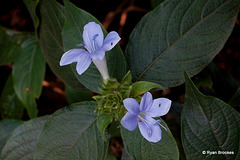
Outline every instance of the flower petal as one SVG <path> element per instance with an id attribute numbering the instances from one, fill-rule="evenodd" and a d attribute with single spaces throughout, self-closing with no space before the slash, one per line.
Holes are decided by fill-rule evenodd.
<path id="1" fill-rule="evenodd" d="M 155 99 L 152 104 L 151 108 L 147 111 L 145 112 L 152 117 L 157 117 L 162 116 L 168 113 L 170 109 L 171 105 L 171 103 L 172 101 L 166 98 L 157 98 L 159 99 Z"/>
<path id="2" fill-rule="evenodd" d="M 105 51 L 101 49 L 98 50 L 94 52 L 90 53 L 91 58 L 95 60 L 102 60 L 103 59 L 105 55 Z"/>
<path id="3" fill-rule="evenodd" d="M 117 32 L 113 31 L 109 33 L 106 37 L 103 43 L 102 49 L 105 51 L 109 51 L 110 50 L 119 42 L 121 38 L 119 36 Z"/>
<path id="4" fill-rule="evenodd" d="M 63 54 L 60 61 L 60 66 L 62 66 L 70 64 L 74 62 L 78 62 L 82 54 L 86 54 L 87 52 L 83 49 L 72 49 L 68 51 Z"/>
<path id="5" fill-rule="evenodd" d="M 140 112 L 139 116 L 138 114 L 138 119 L 141 121 L 143 121 L 147 123 L 149 125 L 153 125 L 158 124 L 162 121 L 161 120 L 157 120 L 153 119 L 150 115 L 146 114 L 148 113 L 144 111 L 142 112 Z"/>
<path id="6" fill-rule="evenodd" d="M 133 98 L 127 98 L 123 100 L 123 103 L 126 109 L 132 114 L 138 116 L 138 115 L 140 112 L 139 107 L 139 103 Z"/>
<path id="7" fill-rule="evenodd" d="M 151 107 L 153 99 L 151 93 L 150 92 L 146 92 L 143 96 L 140 103 L 140 111 L 146 111 Z"/>
<path id="8" fill-rule="evenodd" d="M 76 46 L 84 47 L 84 44 L 82 43 L 81 43 Z"/>
<path id="9" fill-rule="evenodd" d="M 87 53 L 81 54 L 81 56 L 78 61 L 76 67 L 76 69 L 79 75 L 80 75 L 87 70 L 87 69 L 90 65 L 92 61 L 90 56 L 89 55 L 88 51 Z"/>
<path id="10" fill-rule="evenodd" d="M 127 112 L 123 118 L 122 117 L 121 123 L 123 127 L 131 131 L 135 130 L 135 129 L 137 126 L 137 116 L 132 114 L 129 112 Z"/>
<path id="11" fill-rule="evenodd" d="M 94 22 L 90 22 L 84 26 L 83 35 L 83 39 L 85 46 L 86 49 L 90 52 L 94 52 L 94 51 L 99 49 L 103 44 L 103 33 L 101 28 L 100 25 Z"/>
<path id="12" fill-rule="evenodd" d="M 138 121 L 138 125 L 141 133 L 144 138 L 150 142 L 154 142 L 155 143 L 161 140 L 162 136 L 162 132 L 160 126 L 158 124 L 154 125 L 147 125 L 146 123 Z"/>

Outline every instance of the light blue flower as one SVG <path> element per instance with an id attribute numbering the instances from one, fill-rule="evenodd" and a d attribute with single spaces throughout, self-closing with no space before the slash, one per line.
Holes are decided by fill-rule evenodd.
<path id="1" fill-rule="evenodd" d="M 80 75 L 87 70 L 90 65 L 92 61 L 96 66 L 103 77 L 104 80 L 107 80 L 109 77 L 106 60 L 105 56 L 105 52 L 110 50 L 119 42 L 121 38 L 119 36 L 117 32 L 113 31 L 108 34 L 105 39 L 101 28 L 100 25 L 94 22 L 90 22 L 84 26 L 83 35 L 83 40 L 84 44 L 80 44 L 77 46 L 82 46 L 86 49 L 75 48 L 68 51 L 63 54 L 60 61 L 60 66 L 62 66 L 70 64 L 74 62 L 77 62 L 76 69 L 79 75 Z"/>
<path id="2" fill-rule="evenodd" d="M 128 111 L 122 119 L 121 122 L 122 126 L 127 129 L 131 131 L 135 130 L 137 126 L 137 124 L 143 137 L 150 142 L 156 142 L 160 141 L 162 136 L 162 132 L 160 126 L 164 127 L 160 124 L 160 120 L 156 120 L 151 117 L 157 117 L 162 116 L 168 113 L 169 110 L 171 105 L 171 100 L 170 100 L 166 98 L 160 98 L 153 100 L 152 96 L 150 92 L 146 92 L 143 96 L 141 100 L 140 105 L 139 104 L 134 98 L 128 98 L 123 101 L 123 103 L 125 107 Z"/>

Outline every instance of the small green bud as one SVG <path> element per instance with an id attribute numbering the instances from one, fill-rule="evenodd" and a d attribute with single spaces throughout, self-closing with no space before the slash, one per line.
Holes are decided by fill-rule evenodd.
<path id="1" fill-rule="evenodd" d="M 102 113 L 110 113 L 112 114 L 114 119 L 118 120 L 122 120 L 118 118 L 120 118 L 126 110 L 124 106 L 123 105 L 123 101 L 125 98 L 129 98 L 130 93 L 132 88 L 131 83 L 131 76 L 130 71 L 125 77 L 122 82 L 123 83 L 119 83 L 115 78 L 109 78 L 107 82 L 104 84 L 103 84 L 101 89 L 99 89 L 102 95 L 92 97 L 98 102 L 98 106 L 95 111 L 95 112 Z"/>

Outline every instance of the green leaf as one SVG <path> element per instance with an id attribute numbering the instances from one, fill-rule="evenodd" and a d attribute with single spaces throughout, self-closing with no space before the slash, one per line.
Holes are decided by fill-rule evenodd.
<path id="1" fill-rule="evenodd" d="M 17 32 L 12 30 L 1 27 L 0 28 L 0 66 L 3 65 L 9 64 L 15 61 L 16 58 L 18 54 L 21 47 L 22 42 L 26 40 L 30 35 L 30 33 Z"/>
<path id="2" fill-rule="evenodd" d="M 126 75 L 124 77 L 121 82 L 121 85 L 126 86 L 130 86 L 132 83 L 132 79 L 130 71 L 128 71 Z"/>
<path id="3" fill-rule="evenodd" d="M 30 37 L 32 38 L 27 39 L 22 45 L 21 51 L 20 52 L 13 67 L 12 76 L 13 74 L 14 89 L 18 97 L 22 103 L 23 103 L 27 110 L 29 116 L 32 118 L 37 116 L 37 109 L 35 99 L 39 97 L 41 93 L 42 87 L 42 82 L 44 78 L 45 70 L 45 61 L 35 37 Z"/>
<path id="4" fill-rule="evenodd" d="M 124 148 L 123 150 L 121 160 L 132 160 Z"/>
<path id="5" fill-rule="evenodd" d="M 169 128 L 170 128 L 171 132 L 172 133 L 175 140 L 177 144 L 180 155 L 179 156 L 179 160 L 186 160 L 186 158 L 183 147 L 181 139 L 181 128 L 180 123 L 181 125 L 181 120 L 177 121 L 179 122 L 175 121 L 173 118 L 169 118 L 171 119 L 168 119 L 167 123 Z M 173 104 L 171 105 L 171 109 L 172 111 Z M 170 112 L 169 115 L 172 115 Z"/>
<path id="6" fill-rule="evenodd" d="M 63 14 L 64 7 L 58 3 L 54 0 L 40 0 L 40 9 L 41 19 L 39 37 L 40 35 L 40 46 L 46 60 L 52 71 L 69 87 L 74 90 L 81 91 L 83 87 L 79 82 L 72 71 L 72 70 L 71 66 L 60 67 L 59 63 L 62 55 L 64 53 L 62 41 L 62 30 L 64 22 L 64 12 Z"/>
<path id="7" fill-rule="evenodd" d="M 93 21 L 101 25 L 102 28 L 105 35 L 108 33 L 106 31 L 97 19 L 88 13 L 78 8 L 71 3 L 67 0 L 64 0 L 65 8 L 65 14 L 66 18 L 63 30 L 63 38 L 64 50 L 67 51 L 71 49 L 76 48 L 78 44 L 83 43 L 82 32 L 83 34 L 83 27 L 89 22 Z M 126 63 L 122 52 L 119 46 L 117 45 L 110 51 L 106 52 L 106 55 L 109 72 L 110 76 L 118 79 L 118 81 L 121 81 L 124 76 L 126 72 Z M 86 72 L 84 72 L 81 76 L 77 74 L 76 69 L 76 64 L 72 64 L 72 68 L 75 74 L 81 83 L 89 89 L 95 92 L 99 93 L 99 92 L 98 88 L 102 88 L 100 83 L 102 79 L 100 74 L 99 72 L 93 63 L 92 63 Z"/>
<path id="8" fill-rule="evenodd" d="M 23 114 L 24 108 L 24 106 L 18 98 L 14 90 L 13 85 L 13 79 L 12 75 L 10 75 L 5 85 L 1 95 L 0 102 L 0 110 L 1 118 L 4 119 L 21 119 Z"/>
<path id="9" fill-rule="evenodd" d="M 2 150 L 1 156 L 1 160 L 18 160 L 22 159 L 27 160 L 33 160 L 33 156 L 34 156 L 36 142 L 37 138 L 45 123 L 48 116 L 43 116 L 45 117 L 41 117 L 24 122 L 24 123 L 16 128 L 12 133 L 6 144 Z"/>
<path id="10" fill-rule="evenodd" d="M 212 89 L 213 83 L 211 76 L 205 72 L 205 69 L 204 71 L 199 73 L 199 74 L 194 77 L 193 81 L 197 88 L 203 87 L 205 88 Z"/>
<path id="11" fill-rule="evenodd" d="M 116 138 L 117 139 L 121 138 L 120 127 L 120 123 L 121 122 L 117 121 L 114 120 L 111 124 L 109 128 L 109 133 L 111 138 Z"/>
<path id="12" fill-rule="evenodd" d="M 71 89 L 67 87 L 65 88 L 66 94 L 66 96 L 69 104 L 75 103 L 83 101 L 89 101 L 93 100 L 92 97 L 91 92 L 89 91 L 76 91 Z"/>
<path id="13" fill-rule="evenodd" d="M 184 81 L 184 76 L 183 72 L 186 71 L 192 76 L 198 73 L 210 63 L 215 56 L 221 50 L 233 29 L 239 10 L 240 0 L 215 0 L 211 1 L 203 0 L 171 0 L 162 2 L 159 6 L 145 16 L 136 27 L 130 37 L 126 50 L 126 56 L 132 75 L 134 81 L 149 81 L 160 84 L 165 88 L 176 86 L 182 84 Z"/>
<path id="14" fill-rule="evenodd" d="M 186 92 L 184 108 L 183 108 L 181 116 L 182 117 L 181 122 L 182 132 L 181 130 L 183 144 L 187 159 L 206 159 L 236 159 L 236 160 L 240 158 L 240 114 L 237 112 L 230 106 L 221 100 L 210 96 L 206 96 L 200 93 L 194 85 L 192 81 L 185 74 L 186 80 Z M 235 153 L 233 154 L 218 154 L 218 151 L 230 151 Z M 216 151 L 215 155 L 208 154 L 208 151 Z"/>
<path id="15" fill-rule="evenodd" d="M 33 21 L 34 27 L 37 34 L 37 30 L 39 25 L 39 19 L 36 12 L 37 5 L 38 7 L 39 0 L 25 0 L 23 1 L 29 12 Z"/>
<path id="16" fill-rule="evenodd" d="M 96 108 L 97 104 L 94 102 L 80 102 L 82 103 L 77 103 L 59 110 L 52 115 L 48 120 L 45 125 L 38 139 L 36 149 L 35 156 L 35 160 L 42 160 L 51 159 L 51 160 L 74 159 L 72 160 L 83 159 L 100 160 L 104 158 L 107 151 L 107 145 L 104 141 L 97 127 L 97 114 L 94 113 L 94 109 Z"/>
<path id="17" fill-rule="evenodd" d="M 170 111 L 168 112 L 172 115 L 170 116 L 173 116 L 178 124 L 182 123 L 181 122 L 181 112 L 183 108 L 184 104 L 176 102 L 172 102 Z"/>
<path id="18" fill-rule="evenodd" d="M 97 118 L 97 126 L 104 140 L 106 141 L 105 135 L 105 131 L 108 126 L 113 120 L 113 116 L 112 114 L 104 113 L 100 113 Z"/>
<path id="19" fill-rule="evenodd" d="M 165 0 L 151 0 L 151 4 L 153 8 L 157 7 L 158 5 L 164 1 Z"/>
<path id="20" fill-rule="evenodd" d="M 130 94 L 133 98 L 134 97 L 144 93 L 154 88 L 158 88 L 162 89 L 164 88 L 160 85 L 155 83 L 144 81 L 141 81 L 133 83 L 132 88 L 132 90 Z"/>
<path id="21" fill-rule="evenodd" d="M 152 143 L 146 140 L 141 134 L 138 128 L 133 131 L 129 131 L 121 126 L 121 133 L 124 144 L 124 148 L 128 153 L 132 160 L 155 160 L 159 159 L 168 160 L 178 160 L 179 158 L 179 154 L 178 150 L 177 145 L 169 129 L 166 124 L 163 120 L 161 120 L 161 124 L 165 126 L 167 128 L 167 132 L 164 128 L 161 127 L 162 131 L 162 138 L 159 142 L 155 143 Z"/>
<path id="22" fill-rule="evenodd" d="M 15 128 L 23 123 L 23 121 L 19 120 L 9 120 L 11 119 L 7 120 L 0 121 L 0 129 L 1 127 L 0 132 L 0 154 L 1 152 L 1 151 L 4 146 L 11 135 L 13 131 Z M 0 155 L 1 157 L 1 153 Z"/>
<path id="23" fill-rule="evenodd" d="M 104 160 L 117 160 L 117 159 L 110 149 L 109 148 L 106 156 Z"/>
<path id="24" fill-rule="evenodd" d="M 210 75 L 212 79 L 213 83 L 213 88 L 215 91 L 218 97 L 226 102 L 228 102 L 235 93 L 236 92 L 238 87 L 240 87 L 240 83 L 229 73 L 223 69 L 216 65 L 212 63 L 204 70 L 204 71 Z"/>
<path id="25" fill-rule="evenodd" d="M 234 95 L 230 100 L 230 101 L 227 103 L 233 107 L 239 107 L 240 109 L 240 86 Z"/>

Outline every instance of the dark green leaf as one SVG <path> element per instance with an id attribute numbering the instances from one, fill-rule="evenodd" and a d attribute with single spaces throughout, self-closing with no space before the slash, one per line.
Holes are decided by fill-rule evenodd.
<path id="1" fill-rule="evenodd" d="M 133 83 L 132 87 L 132 91 L 131 91 L 130 95 L 134 97 L 144 93 L 154 88 L 164 89 L 163 88 L 161 85 L 155 83 L 144 81 L 141 81 Z"/>
<path id="2" fill-rule="evenodd" d="M 4 119 L 21 119 L 23 114 L 24 108 L 24 106 L 18 98 L 14 90 L 13 85 L 13 79 L 12 75 L 10 75 L 5 85 L 1 95 L 0 102 L 0 110 L 1 118 Z"/>
<path id="3" fill-rule="evenodd" d="M 240 85 L 240 83 L 229 73 L 223 69 L 212 63 L 203 71 L 205 71 L 210 75 L 212 79 L 213 83 L 213 88 L 215 91 L 218 97 L 219 98 L 227 102 L 228 101 L 230 100 L 233 95 L 234 95 L 237 90 L 237 89 Z"/>
<path id="4" fill-rule="evenodd" d="M 4 160 L 18 160 L 22 159 L 27 160 L 33 160 L 35 149 L 36 142 L 37 138 L 45 123 L 48 116 L 43 116 L 45 117 L 42 117 L 30 120 L 17 127 L 12 133 L 10 138 L 8 140 L 2 151 L 1 155 L 1 159 Z"/>
<path id="5" fill-rule="evenodd" d="M 38 7 L 39 0 L 24 0 L 24 4 L 25 4 L 30 14 L 33 21 L 34 26 L 36 33 L 39 25 L 39 19 L 36 12 L 37 5 Z"/>
<path id="6" fill-rule="evenodd" d="M 194 77 L 193 81 L 197 88 L 201 88 L 201 87 L 209 89 L 212 89 L 213 83 L 211 76 L 204 71 L 202 72 L 201 72 L 197 75 Z"/>
<path id="7" fill-rule="evenodd" d="M 145 80 L 160 84 L 165 88 L 179 85 L 184 82 L 184 76 L 183 72 L 186 71 L 192 76 L 198 73 L 211 62 L 214 57 L 221 50 L 233 29 L 239 10 L 240 0 L 214 0 L 210 1 L 204 0 L 171 0 L 162 2 L 160 5 L 146 15 L 137 26 L 131 35 L 126 50 L 127 59 L 132 75 L 134 81 Z"/>
<path id="8" fill-rule="evenodd" d="M 22 47 L 20 52 L 13 67 L 13 73 L 12 71 L 14 85 L 14 89 L 18 97 L 22 103 L 23 103 L 27 110 L 29 116 L 32 118 L 37 116 L 37 109 L 35 99 L 39 97 L 41 93 L 42 87 L 42 82 L 44 78 L 45 70 L 45 61 L 35 37 L 31 37 L 24 42 L 21 47 Z"/>
<path id="9" fill-rule="evenodd" d="M 84 101 L 89 101 L 93 100 L 91 94 L 91 92 L 89 91 L 76 91 L 71 89 L 67 87 L 66 88 L 66 93 L 67 99 L 69 103 L 70 104 L 79 102 Z"/>
<path id="10" fill-rule="evenodd" d="M 234 95 L 230 100 L 230 101 L 227 103 L 233 107 L 238 107 L 239 110 L 240 108 L 240 86 Z"/>
<path id="11" fill-rule="evenodd" d="M 64 53 L 62 41 L 62 30 L 64 22 L 64 12 L 63 14 L 64 7 L 58 3 L 54 0 L 40 0 L 40 11 L 41 15 L 40 32 L 39 34 L 40 38 L 40 43 L 41 49 L 48 64 L 53 72 L 69 87 L 74 90 L 81 91 L 83 87 L 79 82 L 72 71 L 72 70 L 71 66 L 68 66 L 62 67 L 59 65 L 60 59 L 63 53 Z"/>
<path id="12" fill-rule="evenodd" d="M 165 129 L 161 128 L 162 130 L 162 138 L 159 142 L 155 143 L 148 142 L 141 134 L 138 128 L 133 131 L 129 131 L 122 127 L 121 128 L 121 133 L 125 148 L 132 160 L 156 160 L 160 159 L 167 160 L 178 160 L 179 158 L 179 154 L 178 150 L 177 145 L 169 129 L 166 124 L 163 120 L 161 120 L 161 124 L 165 126 L 167 128 L 167 132 Z"/>
<path id="13" fill-rule="evenodd" d="M 2 120 L 4 121 L 0 121 L 0 154 L 1 152 L 1 151 L 7 141 L 11 135 L 13 130 L 18 126 L 22 124 L 23 122 L 24 121 L 16 120 Z"/>
<path id="14" fill-rule="evenodd" d="M 67 51 L 73 48 L 77 48 L 77 44 L 83 43 L 82 32 L 83 34 L 83 27 L 89 22 L 93 21 L 101 25 L 99 21 L 94 17 L 88 13 L 78 8 L 71 3 L 67 0 L 64 1 L 65 7 L 65 13 L 66 19 L 65 24 L 63 30 L 63 36 L 64 50 Z M 112 51 L 106 52 L 106 54 L 107 62 L 110 76 L 118 79 L 118 81 L 121 81 L 124 76 L 126 72 L 126 63 L 122 52 L 119 46 L 118 45 L 111 50 Z M 78 78 L 81 83 L 89 89 L 95 92 L 99 92 L 98 88 L 102 88 L 100 83 L 102 79 L 100 74 L 99 72 L 93 63 L 92 63 L 86 72 L 84 72 L 81 76 L 77 74 L 75 64 L 72 65 L 72 68 L 75 74 Z M 102 27 L 103 31 L 105 35 L 107 34 L 106 30 Z"/>
<path id="15" fill-rule="evenodd" d="M 69 159 L 78 160 L 88 160 L 86 159 L 94 160 L 98 160 L 104 159 L 105 155 L 107 151 L 107 145 L 104 141 L 97 127 L 97 114 L 94 113 L 94 109 L 96 108 L 97 104 L 94 102 L 81 102 L 59 110 L 52 115 L 48 120 L 45 125 L 38 139 L 37 143 L 35 156 L 35 160 L 45 160 L 49 159 L 54 160 L 65 160 Z"/>
<path id="16" fill-rule="evenodd" d="M 181 122 L 181 112 L 183 108 L 184 105 L 180 103 L 175 102 L 174 101 L 171 105 L 170 111 L 169 112 L 175 119 L 178 124 L 182 123 Z"/>
<path id="17" fill-rule="evenodd" d="M 15 61 L 16 58 L 18 54 L 21 47 L 22 42 L 26 40 L 30 35 L 30 33 L 26 33 L 13 31 L 2 27 L 0 27 L 0 65 L 4 65 L 9 64 Z"/>
<path id="18" fill-rule="evenodd" d="M 106 113 L 102 113 L 98 115 L 97 120 L 97 126 L 100 132 L 103 137 L 103 138 L 106 142 L 105 134 L 105 131 L 108 126 L 112 121 L 113 119 L 113 115 L 111 114 Z"/>
<path id="19" fill-rule="evenodd" d="M 115 157 L 110 149 L 109 148 L 106 156 L 104 160 L 117 160 L 117 158 Z"/>
<path id="20" fill-rule="evenodd" d="M 177 144 L 180 155 L 179 156 L 179 160 L 186 160 L 186 158 L 183 147 L 181 139 L 181 128 L 180 123 L 181 125 L 181 120 L 177 121 L 176 122 L 173 118 L 169 118 L 166 123 L 167 123 L 168 127 L 169 127 L 174 138 Z M 173 105 L 172 103 L 171 108 L 172 110 Z M 172 115 L 170 112 L 169 115 Z"/>
<path id="21" fill-rule="evenodd" d="M 120 138 L 121 137 L 120 128 L 120 123 L 121 122 L 117 121 L 114 120 L 111 124 L 109 128 L 109 133 L 112 139 L 113 138 Z"/>
<path id="22" fill-rule="evenodd" d="M 158 5 L 164 1 L 165 0 L 151 0 L 151 4 L 153 8 L 157 7 Z"/>
<path id="23" fill-rule="evenodd" d="M 182 140 L 187 159 L 226 159 L 236 160 L 240 158 L 240 114 L 227 104 L 219 99 L 201 94 L 194 85 L 192 81 L 185 74 L 186 78 L 186 91 L 185 102 L 184 107 L 181 114 Z M 227 151 L 234 152 L 234 154 L 218 154 L 218 151 Z M 208 151 L 214 151 L 217 153 L 214 155 L 210 155 Z"/>
<path id="24" fill-rule="evenodd" d="M 121 160 L 132 160 L 124 148 L 123 150 Z"/>

